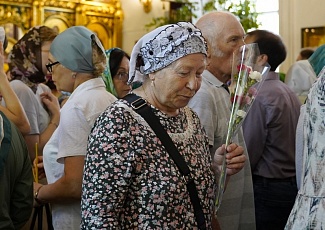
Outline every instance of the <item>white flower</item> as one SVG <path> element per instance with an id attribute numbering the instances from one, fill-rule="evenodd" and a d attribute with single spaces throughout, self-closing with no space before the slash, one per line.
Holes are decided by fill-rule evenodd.
<path id="1" fill-rule="evenodd" d="M 238 84 L 238 89 L 236 89 L 236 92 L 235 92 L 237 96 L 242 96 L 244 92 L 244 87 L 243 87 L 239 85 Z"/>
<path id="2" fill-rule="evenodd" d="M 246 112 L 242 110 L 238 110 L 237 112 L 237 116 L 244 118 L 246 114 Z"/>
<path id="3" fill-rule="evenodd" d="M 256 80 L 258 82 L 259 82 L 263 79 L 262 78 L 261 72 L 260 74 L 258 71 L 254 71 L 250 73 L 249 76 L 250 78 Z"/>

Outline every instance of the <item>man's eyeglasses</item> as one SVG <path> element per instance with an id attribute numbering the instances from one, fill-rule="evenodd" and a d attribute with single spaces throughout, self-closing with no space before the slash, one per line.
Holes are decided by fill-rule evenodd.
<path id="1" fill-rule="evenodd" d="M 57 61 L 53 63 L 50 63 L 46 64 L 47 71 L 50 73 L 52 73 L 53 70 L 52 67 L 53 66 L 57 64 L 59 64 L 59 62 Z"/>
<path id="2" fill-rule="evenodd" d="M 117 76 L 119 80 L 125 83 L 127 82 L 129 77 L 129 73 L 125 72 L 120 72 L 116 74 L 116 78 Z"/>

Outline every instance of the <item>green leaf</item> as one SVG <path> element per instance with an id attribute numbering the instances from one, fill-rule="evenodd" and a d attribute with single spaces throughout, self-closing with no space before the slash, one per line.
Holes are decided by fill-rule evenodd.
<path id="1" fill-rule="evenodd" d="M 230 0 L 210 0 L 204 4 L 203 9 L 203 14 L 209 12 L 217 10 L 216 3 L 220 6 L 220 10 L 225 10 L 231 12 L 238 17 L 243 27 L 246 32 L 250 29 L 257 29 L 260 25 L 257 21 L 258 14 L 255 7 L 255 0 L 241 0 L 240 3 L 235 4 Z M 152 28 L 156 28 L 163 25 L 167 24 L 174 23 L 181 21 L 191 21 L 192 17 L 197 19 L 197 15 L 193 13 L 196 9 L 197 3 L 192 3 L 188 0 L 177 0 L 174 2 L 182 3 L 182 6 L 174 13 L 167 17 L 161 17 L 153 18 L 152 21 L 145 25 L 145 28 L 148 30 Z"/>

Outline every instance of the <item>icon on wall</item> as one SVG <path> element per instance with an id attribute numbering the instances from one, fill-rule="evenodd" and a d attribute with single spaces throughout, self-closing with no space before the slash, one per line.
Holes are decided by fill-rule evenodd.
<path id="1" fill-rule="evenodd" d="M 59 33 L 63 32 L 65 29 L 69 28 L 69 26 L 65 19 L 60 17 L 55 16 L 51 16 L 45 20 L 44 25 L 56 30 Z"/>
<path id="2" fill-rule="evenodd" d="M 323 44 L 325 44 L 325 27 L 312 27 L 308 28 L 303 28 L 301 29 L 302 39 L 302 45 L 301 43 L 302 48 L 307 47 L 317 47 Z"/>

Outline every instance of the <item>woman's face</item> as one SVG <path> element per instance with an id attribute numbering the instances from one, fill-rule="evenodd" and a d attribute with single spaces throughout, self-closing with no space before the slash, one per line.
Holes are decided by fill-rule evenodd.
<path id="1" fill-rule="evenodd" d="M 121 62 L 116 75 L 114 76 L 113 77 L 113 82 L 115 89 L 117 93 L 118 98 L 122 98 L 123 97 L 130 92 L 131 88 L 131 86 L 129 85 L 127 85 L 129 70 L 129 59 L 125 57 L 124 56 Z"/>
<path id="2" fill-rule="evenodd" d="M 149 76 L 154 78 L 151 86 L 154 97 L 154 101 L 159 105 L 154 105 L 163 111 L 167 111 L 172 112 L 178 109 L 186 106 L 190 100 L 200 88 L 202 79 L 202 74 L 205 69 L 206 65 L 206 56 L 203 54 L 191 54 L 177 60 L 169 66 Z"/>
<path id="3" fill-rule="evenodd" d="M 50 72 L 52 76 L 52 79 L 58 91 L 60 91 L 73 92 L 75 79 L 72 76 L 73 72 L 67 68 L 62 65 L 63 64 L 57 63 L 59 64 L 52 65 L 52 72 Z M 49 53 L 48 62 L 46 63 L 55 63 L 57 60 Z"/>

